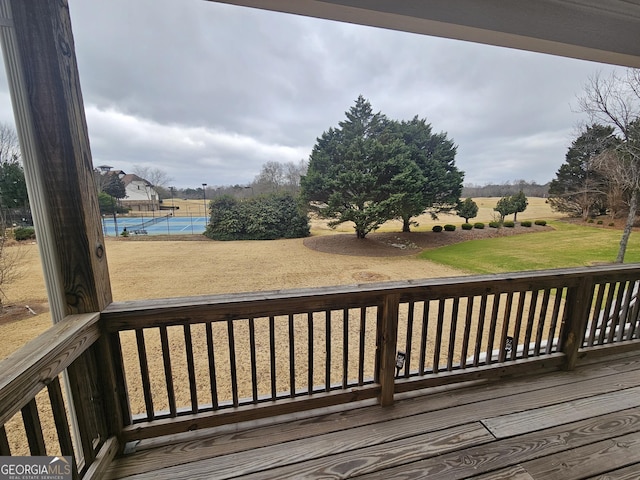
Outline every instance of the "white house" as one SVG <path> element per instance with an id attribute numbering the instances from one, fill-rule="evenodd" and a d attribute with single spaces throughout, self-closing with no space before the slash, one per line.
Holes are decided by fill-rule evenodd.
<path id="1" fill-rule="evenodd" d="M 122 206 L 127 208 L 132 212 L 139 212 L 158 211 L 160 208 L 158 193 L 150 183 L 144 179 L 134 174 L 125 174 L 121 172 L 121 179 L 125 185 L 126 195 L 121 201 Z"/>

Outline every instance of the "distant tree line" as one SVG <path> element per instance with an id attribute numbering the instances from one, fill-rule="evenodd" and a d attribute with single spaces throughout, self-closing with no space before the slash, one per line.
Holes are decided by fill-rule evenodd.
<path id="1" fill-rule="evenodd" d="M 482 186 L 471 184 L 464 184 L 462 191 L 462 196 L 475 198 L 484 197 L 501 197 L 518 194 L 521 190 L 526 197 L 537 197 L 542 198 L 546 197 L 549 191 L 549 181 L 545 184 L 539 184 L 534 181 L 515 180 L 510 182 L 506 182 L 501 184 L 487 184 Z"/>

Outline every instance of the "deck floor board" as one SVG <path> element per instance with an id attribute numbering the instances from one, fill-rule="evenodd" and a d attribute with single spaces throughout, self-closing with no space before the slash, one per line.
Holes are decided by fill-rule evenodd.
<path id="1" fill-rule="evenodd" d="M 191 437 L 183 435 L 143 442 L 139 451 L 116 459 L 109 472 L 109 478 L 163 479 L 282 478 L 464 478 L 497 479 L 633 478 L 634 468 L 640 464 L 640 399 L 640 353 L 580 366 L 573 372 L 557 372 L 445 390 L 397 401 L 393 407 L 368 406 L 344 411 L 327 411 L 282 423 L 248 427 L 244 430 L 200 432 Z"/>

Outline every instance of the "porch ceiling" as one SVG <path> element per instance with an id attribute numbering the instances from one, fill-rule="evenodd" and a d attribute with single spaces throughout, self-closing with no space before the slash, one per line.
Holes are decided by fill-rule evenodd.
<path id="1" fill-rule="evenodd" d="M 240 5 L 410 32 L 514 48 L 625 66 L 640 67 L 640 0 L 512 0 L 455 0 L 431 0 L 427 1 L 399 0 L 209 0 L 224 3 Z"/>

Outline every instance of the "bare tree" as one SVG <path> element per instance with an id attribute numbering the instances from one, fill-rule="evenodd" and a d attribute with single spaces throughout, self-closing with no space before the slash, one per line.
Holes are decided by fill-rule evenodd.
<path id="1" fill-rule="evenodd" d="M 133 165 L 133 173 L 139 177 L 145 180 L 155 187 L 160 187 L 165 188 L 173 179 L 164 171 L 158 168 L 149 167 L 137 165 Z"/>
<path id="2" fill-rule="evenodd" d="M 629 209 L 625 226 L 621 239 L 616 262 L 623 263 L 629 238 L 635 220 L 640 192 L 640 71 L 629 68 L 624 76 L 615 72 L 604 78 L 599 72 L 589 78 L 584 87 L 584 94 L 578 98 L 579 109 L 590 116 L 591 120 L 611 125 L 620 138 L 620 142 L 611 152 L 614 156 L 603 156 L 600 161 L 607 164 L 606 173 L 608 178 L 613 179 L 628 199 Z"/>
<path id="3" fill-rule="evenodd" d="M 20 160 L 21 154 L 17 133 L 15 129 L 10 125 L 6 123 L 0 123 L 0 162 L 4 163 L 16 161 Z"/>
<path id="4" fill-rule="evenodd" d="M 18 276 L 18 263 L 24 255 L 24 251 L 16 246 L 9 247 L 8 238 L 11 233 L 7 219 L 6 213 L 9 207 L 15 207 L 14 202 L 28 202 L 24 180 L 24 175 L 21 164 L 21 152 L 16 130 L 10 124 L 0 123 L 0 172 L 3 176 L 0 180 L 0 215 L 0 310 L 3 309 L 6 296 L 4 288 Z"/>

